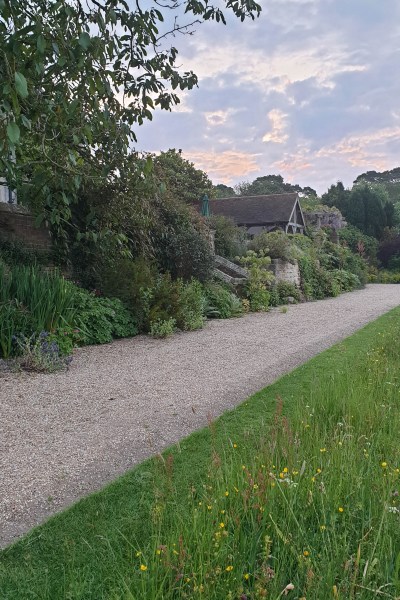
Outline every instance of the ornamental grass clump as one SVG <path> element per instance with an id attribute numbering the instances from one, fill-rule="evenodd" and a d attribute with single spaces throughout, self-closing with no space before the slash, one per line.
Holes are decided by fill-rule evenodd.
<path id="1" fill-rule="evenodd" d="M 46 273 L 34 266 L 26 267 L 9 267 L 0 262 L 0 355 L 7 359 L 13 352 L 13 336 L 18 335 L 31 336 L 33 332 L 53 331 L 65 326 L 73 326 L 75 314 L 74 303 L 74 293 L 71 285 L 62 277 L 55 273 Z"/>

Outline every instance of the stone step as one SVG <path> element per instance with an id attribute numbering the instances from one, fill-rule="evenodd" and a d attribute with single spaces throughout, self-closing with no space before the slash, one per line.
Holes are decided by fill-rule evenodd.
<path id="1" fill-rule="evenodd" d="M 214 269 L 214 273 L 216 277 L 217 277 L 226 283 L 235 286 L 243 285 L 247 282 L 247 278 L 241 278 L 233 277 L 218 269 Z"/>

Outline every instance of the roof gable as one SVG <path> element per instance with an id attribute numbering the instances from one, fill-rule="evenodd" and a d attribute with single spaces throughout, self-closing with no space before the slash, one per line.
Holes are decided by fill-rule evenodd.
<path id="1" fill-rule="evenodd" d="M 237 225 L 260 225 L 278 223 L 288 223 L 298 201 L 298 193 L 287 193 L 285 194 L 277 194 L 258 196 L 248 196 L 224 198 L 210 201 L 210 212 L 214 215 L 220 215 L 232 218 Z"/>

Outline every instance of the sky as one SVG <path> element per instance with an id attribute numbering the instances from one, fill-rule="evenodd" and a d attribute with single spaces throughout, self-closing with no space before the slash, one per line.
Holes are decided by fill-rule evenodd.
<path id="1" fill-rule="evenodd" d="M 192 36 L 178 36 L 171 42 L 179 51 L 179 63 L 184 71 L 193 70 L 199 77 L 198 88 L 181 94 L 181 104 L 171 112 L 159 111 L 137 131 L 138 149 L 155 152 L 181 148 L 183 156 L 208 173 L 213 183 L 234 184 L 268 174 L 280 174 L 289 182 L 312 187 L 320 193 L 339 180 L 349 187 L 359 174 L 368 170 L 387 170 L 400 165 L 400 0 L 261 0 L 262 12 L 258 20 L 242 22 L 231 15 L 225 25 L 209 22 L 199 25 Z"/>

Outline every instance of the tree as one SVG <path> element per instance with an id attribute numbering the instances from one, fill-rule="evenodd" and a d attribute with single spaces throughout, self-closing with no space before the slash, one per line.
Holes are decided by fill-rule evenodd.
<path id="1" fill-rule="evenodd" d="M 387 224 L 387 218 L 385 210 L 385 205 L 388 201 L 388 194 L 382 186 L 369 184 L 361 182 L 353 187 L 350 196 L 347 211 L 343 213 L 346 219 L 353 225 L 361 230 L 367 235 L 380 239 Z"/>
<path id="2" fill-rule="evenodd" d="M 384 186 L 389 195 L 390 202 L 395 203 L 400 201 L 400 166 L 391 170 L 382 172 L 370 171 L 364 173 L 358 176 L 354 182 L 355 185 L 363 181 L 374 184 L 380 184 Z"/>
<path id="3" fill-rule="evenodd" d="M 169 194 L 174 198 L 187 204 L 192 204 L 200 199 L 204 194 L 211 195 L 213 190 L 212 184 L 208 176 L 204 171 L 197 169 L 193 163 L 183 158 L 180 150 L 170 149 L 166 152 L 161 152 L 159 155 L 154 157 L 154 165 L 157 176 L 163 188 L 165 187 Z"/>
<path id="4" fill-rule="evenodd" d="M 347 211 L 350 198 L 350 190 L 345 189 L 342 182 L 338 181 L 337 184 L 331 185 L 327 192 L 321 196 L 321 201 L 323 204 L 331 207 L 335 207 L 341 211 L 345 217 Z"/>
<path id="5" fill-rule="evenodd" d="M 78 201 L 82 188 L 89 185 L 109 184 L 119 177 L 121 164 L 129 153 L 130 144 L 136 139 L 136 128 L 146 119 L 151 119 L 153 110 L 158 107 L 169 110 L 179 102 L 178 91 L 190 89 L 198 82 L 193 72 L 181 73 L 177 65 L 177 51 L 176 47 L 165 48 L 162 44 L 169 33 L 188 32 L 194 22 L 213 20 L 225 23 L 224 15 L 220 8 L 193 0 L 142 3 L 138 0 L 133 10 L 125 0 L 0 0 L 0 176 L 5 176 L 11 187 L 30 186 L 26 196 L 37 198 L 37 208 L 51 224 L 57 236 L 67 238 L 63 226 L 71 220 L 71 206 Z M 224 0 L 223 6 L 242 20 L 257 17 L 262 8 L 253 0 Z M 170 11 L 172 15 L 187 14 L 190 22 L 180 25 L 173 19 L 172 31 L 163 30 L 164 13 Z"/>
<path id="6" fill-rule="evenodd" d="M 252 183 L 248 182 L 241 182 L 236 187 L 236 193 L 240 196 L 248 196 L 276 194 L 296 192 L 305 197 L 314 196 L 318 196 L 315 190 L 308 186 L 304 188 L 296 184 L 286 183 L 281 175 L 268 175 L 256 178 Z"/>
<path id="7" fill-rule="evenodd" d="M 213 187 L 213 197 L 218 199 L 219 198 L 224 198 L 231 197 L 236 195 L 235 192 L 234 188 L 227 186 L 223 184 L 218 184 Z"/>

